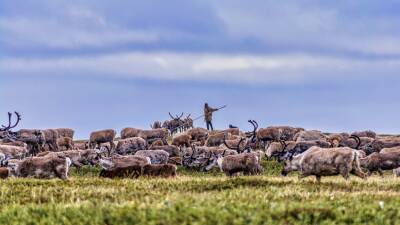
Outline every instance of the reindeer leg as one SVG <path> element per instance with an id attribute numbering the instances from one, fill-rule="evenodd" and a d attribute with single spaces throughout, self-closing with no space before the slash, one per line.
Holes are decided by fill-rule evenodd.
<path id="1" fill-rule="evenodd" d="M 378 172 L 381 178 L 384 178 L 384 175 L 382 169 L 380 169 L 379 167 Z"/>
<path id="2" fill-rule="evenodd" d="M 316 175 L 316 180 L 319 185 L 321 182 L 321 176 L 320 175 Z"/>

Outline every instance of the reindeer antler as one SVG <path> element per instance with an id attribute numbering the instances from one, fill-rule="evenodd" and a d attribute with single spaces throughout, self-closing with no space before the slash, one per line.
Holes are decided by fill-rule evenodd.
<path id="1" fill-rule="evenodd" d="M 8 112 L 8 125 L 6 126 L 2 125 L 2 127 L 4 128 L 0 129 L 0 131 L 7 131 L 11 129 L 16 127 L 20 121 L 21 119 L 21 115 L 17 112 L 16 111 L 14 112 L 17 117 L 17 119 L 14 125 L 11 125 L 12 113 L 10 112 Z"/>
<path id="2" fill-rule="evenodd" d="M 238 142 L 237 149 L 239 153 L 240 153 L 245 151 L 246 145 L 245 148 L 243 150 L 239 148 L 242 146 L 240 146 L 243 141 L 245 141 L 245 138 L 240 138 L 242 139 Z"/>
<path id="3" fill-rule="evenodd" d="M 256 134 L 258 127 L 258 125 L 256 121 L 254 120 L 248 120 L 248 122 L 252 124 L 253 128 L 252 135 L 249 137 L 251 137 L 251 141 L 254 142 L 256 141 Z"/>
<path id="4" fill-rule="evenodd" d="M 252 125 L 254 122 L 255 126 L 256 131 L 257 130 L 259 126 L 257 122 L 254 120 L 252 120 Z"/>
<path id="5" fill-rule="evenodd" d="M 183 111 L 180 116 L 177 116 L 176 114 L 176 119 L 178 119 L 178 120 L 182 118 L 184 114 Z"/>
<path id="6" fill-rule="evenodd" d="M 169 111 L 169 116 L 173 119 L 175 119 L 170 112 Z"/>

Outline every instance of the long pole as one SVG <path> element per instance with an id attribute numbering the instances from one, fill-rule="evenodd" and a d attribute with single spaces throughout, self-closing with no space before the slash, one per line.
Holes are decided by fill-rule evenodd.
<path id="1" fill-rule="evenodd" d="M 192 120 L 195 121 L 205 116 L 205 114 L 201 114 L 203 115 L 197 117 Z M 218 110 L 223 109 L 227 107 L 227 105 L 225 105 L 223 106 L 216 109 Z"/>
<path id="2" fill-rule="evenodd" d="M 203 115 L 197 117 L 192 120 L 195 121 L 199 119 L 200 119 L 205 116 L 205 114 L 201 114 Z M 184 124 L 178 127 L 174 128 L 174 131 L 180 128 L 185 126 L 187 124 Z M 223 105 L 225 106 L 222 106 L 216 109 L 218 110 L 223 109 L 227 107 L 227 105 Z"/>

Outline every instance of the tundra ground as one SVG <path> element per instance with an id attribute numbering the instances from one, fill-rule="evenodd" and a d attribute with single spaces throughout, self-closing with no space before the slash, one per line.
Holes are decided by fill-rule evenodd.
<path id="1" fill-rule="evenodd" d="M 136 180 L 128 179 L 118 179 L 114 180 L 97 178 L 98 170 L 85 168 L 81 175 L 73 171 L 69 181 L 56 180 L 10 179 L 0 181 L 0 224 L 346 224 L 350 223 L 377 224 L 400 224 L 400 180 L 388 173 L 383 179 L 377 176 L 370 177 L 366 182 L 353 176 L 349 182 L 340 177 L 323 178 L 322 183 L 317 185 L 312 177 L 299 181 L 295 175 L 284 178 L 279 176 L 280 165 L 264 162 L 265 174 L 261 176 L 227 178 L 217 171 L 205 174 L 180 169 L 180 175 L 173 179 L 157 179 L 141 178 Z"/>

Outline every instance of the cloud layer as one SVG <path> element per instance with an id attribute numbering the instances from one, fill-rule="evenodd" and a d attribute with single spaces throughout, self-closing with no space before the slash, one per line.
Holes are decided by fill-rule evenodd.
<path id="1" fill-rule="evenodd" d="M 21 110 L 25 116 L 24 124 L 28 127 L 53 127 L 66 126 L 76 128 L 80 137 L 86 137 L 90 130 L 126 126 L 148 127 L 149 121 L 165 119 L 168 111 L 183 111 L 197 115 L 201 112 L 201 106 L 206 101 L 213 105 L 229 104 L 229 111 L 217 118 L 216 125 L 222 127 L 230 123 L 247 126 L 248 117 L 260 120 L 264 125 L 279 124 L 289 124 L 324 130 L 375 129 L 382 132 L 396 132 L 398 107 L 395 103 L 400 96 L 398 90 L 400 62 L 400 2 L 394 0 L 382 1 L 362 0 L 329 2 L 318 0 L 291 0 L 287 1 L 257 0 L 252 1 L 232 0 L 159 0 L 139 1 L 117 0 L 67 0 L 2 0 L 0 4 L 0 99 L 5 112 L 12 109 Z"/>

